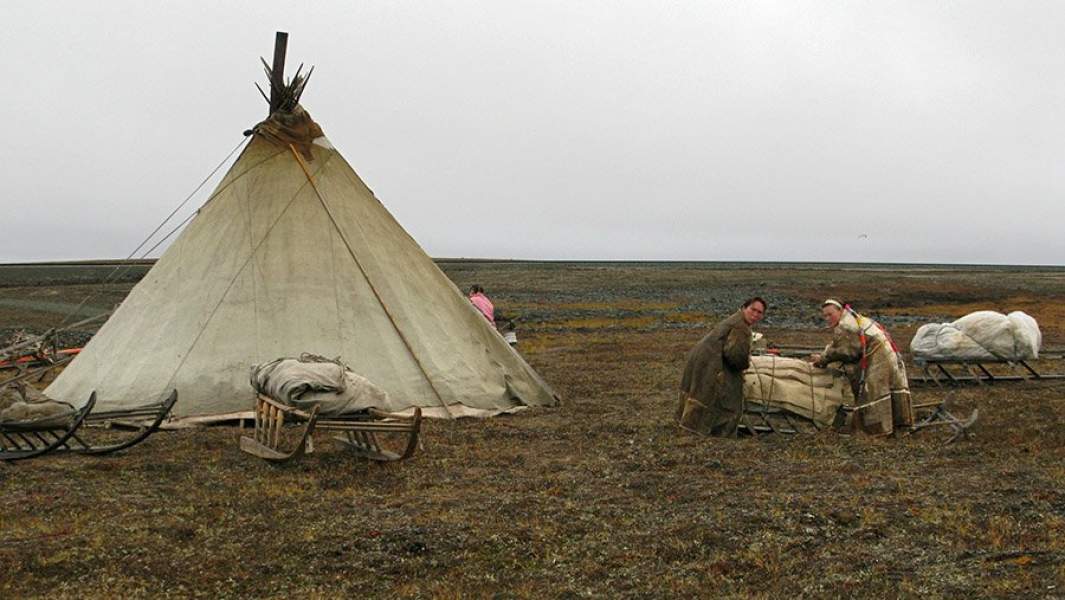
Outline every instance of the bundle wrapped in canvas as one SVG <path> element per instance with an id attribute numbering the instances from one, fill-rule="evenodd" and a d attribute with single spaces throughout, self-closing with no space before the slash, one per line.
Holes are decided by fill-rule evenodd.
<path id="1" fill-rule="evenodd" d="M 916 362 L 929 361 L 1018 361 L 1038 358 L 1042 337 L 1036 320 L 1022 311 L 1015 311 L 1006 315 L 993 311 L 976 311 L 949 323 L 926 324 L 918 329 L 910 345 L 911 354 Z"/>
<path id="2" fill-rule="evenodd" d="M 744 400 L 750 404 L 763 404 L 769 407 L 784 410 L 812 421 L 820 427 L 830 427 L 840 405 L 854 405 L 854 398 L 849 382 L 841 371 L 816 367 L 802 359 L 767 355 L 751 357 L 749 369 L 744 373 Z"/>
<path id="3" fill-rule="evenodd" d="M 392 400 L 387 393 L 365 378 L 355 373 L 337 359 L 331 359 L 304 353 L 299 359 L 281 358 L 253 366 L 251 370 L 251 385 L 256 391 L 284 404 L 307 411 L 316 405 L 320 406 L 320 414 L 324 416 L 336 416 L 357 413 L 372 407 L 389 413 L 404 408 Z"/>
<path id="4" fill-rule="evenodd" d="M 33 422 L 43 427 L 49 426 L 64 427 L 76 411 L 74 407 L 66 403 L 53 401 L 32 387 L 13 384 L 0 388 L 0 424 Z"/>
<path id="5" fill-rule="evenodd" d="M 31 422 L 41 427 L 66 427 L 71 421 L 76 411 L 74 407 L 66 403 L 48 400 L 43 402 L 15 402 L 0 412 L 0 424 L 24 423 Z"/>

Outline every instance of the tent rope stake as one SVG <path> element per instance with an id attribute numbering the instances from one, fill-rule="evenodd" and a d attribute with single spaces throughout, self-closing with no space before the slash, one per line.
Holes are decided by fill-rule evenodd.
<path id="1" fill-rule="evenodd" d="M 429 385 L 440 404 L 450 419 L 454 417 L 413 348 L 406 336 L 399 327 L 390 311 L 354 250 L 316 184 L 305 162 L 300 154 L 292 144 L 288 146 L 315 193 L 327 215 L 344 243 L 349 253 L 353 259 L 392 326 L 402 341 L 405 347 Z"/>

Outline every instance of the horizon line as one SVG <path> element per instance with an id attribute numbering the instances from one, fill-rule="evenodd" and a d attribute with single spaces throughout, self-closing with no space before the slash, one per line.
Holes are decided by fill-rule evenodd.
<path id="1" fill-rule="evenodd" d="M 743 259 L 721 260 L 683 259 L 646 259 L 642 258 L 622 259 L 589 259 L 583 258 L 563 259 L 511 258 L 474 257 L 429 257 L 436 263 L 458 262 L 477 263 L 506 263 L 529 264 L 541 263 L 558 264 L 579 264 L 583 263 L 606 264 L 637 264 L 642 263 L 655 264 L 778 265 L 801 266 L 901 266 L 924 267 L 993 267 L 998 268 L 1011 267 L 1065 269 L 1065 264 L 1033 263 L 933 262 L 887 261 L 844 261 Z M 159 258 L 143 258 L 139 259 L 85 259 L 0 262 L 0 267 L 62 266 L 66 265 L 78 266 L 129 264 L 153 265 Z"/>

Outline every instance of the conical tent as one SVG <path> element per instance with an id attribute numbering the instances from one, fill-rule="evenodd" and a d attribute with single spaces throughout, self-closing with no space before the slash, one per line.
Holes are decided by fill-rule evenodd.
<path id="1" fill-rule="evenodd" d="M 420 407 L 430 416 L 490 415 L 530 406 L 555 406 L 559 401 L 551 389 L 501 337 L 390 214 L 305 113 L 298 107 L 292 112 L 274 115 L 256 128 L 254 136 L 206 204 L 78 356 L 45 392 L 49 397 L 79 405 L 96 389 L 99 409 L 127 408 L 153 401 L 177 388 L 180 400 L 173 410 L 176 417 L 216 416 L 251 410 L 254 394 L 248 380 L 252 364 L 307 352 L 340 359 L 408 407 Z"/>

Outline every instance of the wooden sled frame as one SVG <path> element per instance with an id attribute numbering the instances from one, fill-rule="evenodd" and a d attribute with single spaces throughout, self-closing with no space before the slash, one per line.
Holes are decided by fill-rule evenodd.
<path id="1" fill-rule="evenodd" d="M 416 450 L 421 423 L 421 409 L 416 407 L 412 418 L 370 409 L 365 414 L 323 417 L 319 415 L 319 406 L 314 406 L 309 412 L 285 405 L 260 393 L 256 400 L 254 437 L 244 436 L 240 437 L 240 450 L 271 462 L 282 463 L 297 459 L 313 449 L 313 433 L 317 430 L 340 432 L 335 438 L 357 454 L 371 460 L 386 462 L 403 460 L 413 455 Z M 303 428 L 293 449 L 285 451 L 282 447 L 281 432 L 286 423 L 301 424 Z M 400 451 L 387 450 L 377 437 L 378 433 L 406 435 L 405 443 Z"/>
<path id="2" fill-rule="evenodd" d="M 805 434 L 816 433 L 822 429 L 814 421 L 781 408 L 771 407 L 760 402 L 747 401 L 737 429 L 746 432 L 756 437 L 762 434 Z"/>
<path id="3" fill-rule="evenodd" d="M 979 414 L 979 409 L 974 409 L 968 417 L 962 418 L 951 413 L 948 407 L 952 391 L 943 400 L 921 403 L 913 403 L 912 407 L 915 418 L 922 414 L 925 416 L 916 419 L 914 424 L 908 433 L 913 434 L 923 429 L 939 426 L 949 427 L 953 434 L 944 444 L 950 444 L 960 439 L 969 439 L 972 434 L 969 430 L 977 421 Z"/>
<path id="4" fill-rule="evenodd" d="M 955 386 L 974 383 L 980 385 L 1002 382 L 1033 381 L 1065 379 L 1065 373 L 1041 373 L 1026 360 L 1009 361 L 1005 360 L 930 360 L 917 363 L 924 375 L 910 379 L 915 383 L 930 384 L 941 387 L 946 385 Z M 988 369 L 992 365 L 1008 366 L 1012 374 L 997 374 Z"/>
<path id="5" fill-rule="evenodd" d="M 92 392 L 86 405 L 76 410 L 66 424 L 57 426 L 55 416 L 26 422 L 0 424 L 0 461 L 11 461 L 28 459 L 52 453 L 68 453 L 99 456 L 120 451 L 140 443 L 156 431 L 169 414 L 179 396 L 175 389 L 166 399 L 161 402 L 120 410 L 93 412 L 97 398 L 96 391 Z M 102 426 L 121 421 L 140 421 L 150 419 L 149 425 L 142 425 L 133 435 L 121 441 L 108 444 L 94 444 L 83 431 L 83 426 Z"/>
<path id="6" fill-rule="evenodd" d="M 808 434 L 823 430 L 813 421 L 780 408 L 772 408 L 760 403 L 747 403 L 739 424 L 739 429 L 756 437 L 762 434 Z M 949 397 L 941 401 L 912 405 L 915 414 L 919 411 L 926 414 L 907 429 L 896 429 L 901 434 L 913 434 L 923 429 L 940 426 L 949 427 L 953 434 L 944 444 L 950 444 L 960 439 L 968 439 L 972 434 L 970 429 L 978 419 L 979 412 L 976 408 L 967 418 L 958 417 L 947 409 Z M 856 407 L 842 405 L 837 408 L 836 418 L 829 428 L 840 432 Z"/>

